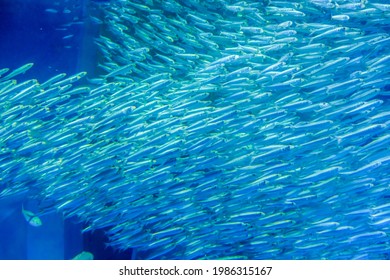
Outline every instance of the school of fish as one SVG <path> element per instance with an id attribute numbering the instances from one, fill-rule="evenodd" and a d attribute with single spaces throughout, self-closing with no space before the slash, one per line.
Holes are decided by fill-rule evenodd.
<path id="1" fill-rule="evenodd" d="M 307 0 L 303 1 L 171 0 L 113 0 L 108 3 L 95 3 L 91 21 L 100 25 L 98 76 L 86 79 L 86 71 L 69 76 L 60 74 L 43 82 L 18 80 L 33 64 L 27 64 L 15 70 L 0 69 L 0 129 L 1 139 L 0 162 L 0 196 L 27 195 L 53 205 L 67 217 L 75 216 L 89 225 L 83 231 L 105 228 L 112 246 L 121 250 L 135 248 L 138 258 L 149 259 L 390 259 L 390 243 L 390 4 L 384 0 Z"/>

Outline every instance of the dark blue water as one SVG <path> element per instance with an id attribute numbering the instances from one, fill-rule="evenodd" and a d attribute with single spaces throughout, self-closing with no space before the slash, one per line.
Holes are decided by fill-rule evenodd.
<path id="1" fill-rule="evenodd" d="M 9 68 L 14 69 L 27 63 L 33 62 L 34 66 L 29 72 L 19 78 L 28 79 L 34 78 L 42 81 L 60 73 L 71 73 L 88 70 L 92 75 L 94 70 L 91 63 L 94 57 L 96 50 L 93 39 L 98 27 L 85 20 L 89 1 L 59 1 L 37 0 L 0 0 L 0 68 Z M 52 10 L 57 10 L 55 14 Z"/>

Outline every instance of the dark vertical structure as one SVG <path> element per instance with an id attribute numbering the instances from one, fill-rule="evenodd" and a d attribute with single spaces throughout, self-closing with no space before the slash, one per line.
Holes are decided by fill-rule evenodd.
<path id="1" fill-rule="evenodd" d="M 4 198 L 0 200 L 0 225 L 1 223 L 0 232 L 0 260 L 20 260 L 27 259 L 27 241 L 26 237 L 27 225 L 22 216 L 20 207 L 21 207 L 22 199 L 19 197 L 10 197 L 8 198 Z"/>
<path id="2" fill-rule="evenodd" d="M 88 232 L 83 235 L 83 245 L 84 251 L 90 252 L 94 254 L 94 258 L 98 260 L 127 260 L 132 259 L 133 250 L 129 249 L 124 251 L 120 251 L 113 248 L 109 246 L 107 246 L 108 240 L 107 236 L 104 234 L 105 229 L 100 229 L 92 232 Z"/>

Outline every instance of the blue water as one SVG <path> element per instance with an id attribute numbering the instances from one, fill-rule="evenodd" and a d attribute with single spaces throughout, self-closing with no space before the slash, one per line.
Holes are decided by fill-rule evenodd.
<path id="1" fill-rule="evenodd" d="M 73 1 L 72 5 L 67 1 L 31 0 L 2 0 L 0 3 L 0 14 L 1 18 L 0 33 L 0 51 L 1 55 L 0 68 L 15 68 L 27 63 L 33 62 L 35 66 L 23 77 L 26 79 L 34 78 L 42 81 L 60 73 L 74 73 L 80 69 L 87 70 L 92 75 L 94 74 L 95 64 L 91 63 L 94 59 L 96 51 L 96 47 L 93 42 L 93 38 L 98 32 L 97 27 L 93 25 L 86 19 L 88 11 L 88 5 L 89 1 Z M 52 13 L 45 11 L 50 8 L 54 8 L 58 9 L 59 13 Z M 60 11 L 68 8 L 72 11 L 69 13 L 64 13 Z M 62 39 L 69 35 L 73 36 L 68 39 Z M 61 5 L 53 5 L 58 2 Z M 77 22 L 83 22 L 83 24 L 77 24 Z"/>
<path id="2" fill-rule="evenodd" d="M 389 259 L 390 241 L 389 164 L 390 21 L 387 1 L 259 1 L 185 0 L 153 1 L 0 0 L 0 69 L 11 68 L 9 72 L 0 76 L 0 149 L 0 259 L 71 259 L 84 250 L 98 259 Z M 25 92 L 2 79 L 27 62 L 35 65 L 25 73 L 12 78 L 19 84 L 35 78 Z M 23 208 L 40 218 L 42 225 L 33 227 L 31 218 L 22 216 Z M 61 73 L 68 75 L 60 81 L 42 87 L 43 82 Z"/>

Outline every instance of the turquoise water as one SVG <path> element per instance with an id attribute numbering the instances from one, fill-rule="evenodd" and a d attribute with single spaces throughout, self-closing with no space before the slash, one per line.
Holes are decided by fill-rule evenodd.
<path id="1" fill-rule="evenodd" d="M 84 251 L 93 253 L 95 258 L 160 259 L 388 259 L 389 245 L 389 97 L 389 5 L 384 1 L 224 1 L 220 0 L 158 1 L 70 1 L 3 3 L 4 10 L 14 24 L 2 28 L 2 58 L 0 68 L 1 171 L 0 194 L 2 228 L 0 245 L 3 259 L 69 259 Z M 32 9 L 42 16 L 36 22 L 27 16 Z"/>

